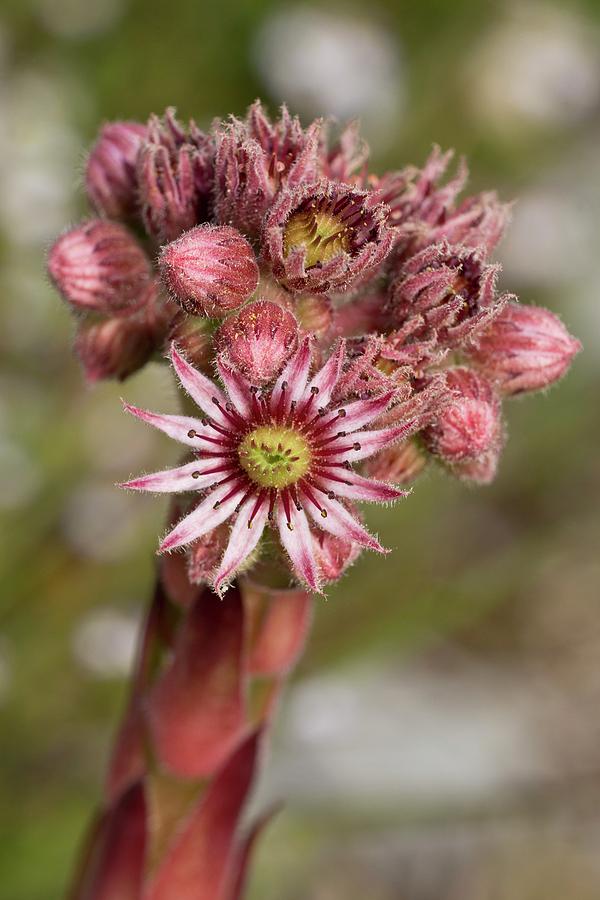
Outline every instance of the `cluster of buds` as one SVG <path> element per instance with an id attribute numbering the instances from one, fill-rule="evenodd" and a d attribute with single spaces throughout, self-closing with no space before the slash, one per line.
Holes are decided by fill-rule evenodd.
<path id="1" fill-rule="evenodd" d="M 487 484 L 495 474 L 504 439 L 501 402 L 511 395 L 545 388 L 563 375 L 580 346 L 555 315 L 497 291 L 498 265 L 490 258 L 509 220 L 510 208 L 489 191 L 460 200 L 468 175 L 464 160 L 445 181 L 452 155 L 435 148 L 422 169 L 412 166 L 378 176 L 368 172 L 368 150 L 353 123 L 335 136 L 333 126 L 318 119 L 306 128 L 285 109 L 272 121 L 258 100 L 244 117 L 215 122 L 210 132 L 178 122 L 172 109 L 144 124 L 122 122 L 104 126 L 88 159 L 85 188 L 97 216 L 66 232 L 51 249 L 48 265 L 51 278 L 79 318 L 76 349 L 89 379 L 126 378 L 151 358 L 170 356 L 181 384 L 199 408 L 198 416 L 159 415 L 130 407 L 131 412 L 186 445 L 188 454 L 177 469 L 130 480 L 129 489 L 187 493 L 189 501 L 161 546 L 163 551 L 187 547 L 188 582 L 206 581 L 222 592 L 241 570 L 260 564 L 265 552 L 311 590 L 339 577 L 361 548 L 383 549 L 362 525 L 354 501 L 392 501 L 434 460 L 457 477 Z M 272 529 L 279 541 L 263 538 Z"/>
<path id="2" fill-rule="evenodd" d="M 216 122 L 210 133 L 178 122 L 172 109 L 144 124 L 120 122 L 104 126 L 87 162 L 86 191 L 96 215 L 62 235 L 49 252 L 48 273 L 77 318 L 76 350 L 88 379 L 127 378 L 152 358 L 169 358 L 185 397 L 185 413 L 156 413 L 126 404 L 127 411 L 183 445 L 179 466 L 128 480 L 128 490 L 175 494 L 161 557 L 156 595 L 147 621 L 128 707 L 111 762 L 103 811 L 92 832 L 72 898 L 140 900 L 240 900 L 250 848 L 261 822 L 244 834 L 239 818 L 254 775 L 261 735 L 306 637 L 312 593 L 339 579 L 364 549 L 386 552 L 363 523 L 357 502 L 395 503 L 433 460 L 459 478 L 486 484 L 494 478 L 504 438 L 502 403 L 506 397 L 547 387 L 563 375 L 580 346 L 555 315 L 497 292 L 498 266 L 489 260 L 510 216 L 492 192 L 459 199 L 468 177 L 465 164 L 444 184 L 451 155 L 435 149 L 425 165 L 376 176 L 368 172 L 368 151 L 354 124 L 332 137 L 332 127 L 318 120 L 305 129 L 286 109 L 272 122 L 258 101 L 243 118 Z"/>

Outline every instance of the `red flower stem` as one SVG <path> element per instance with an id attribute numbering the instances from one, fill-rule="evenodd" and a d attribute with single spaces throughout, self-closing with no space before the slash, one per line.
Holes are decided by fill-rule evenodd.
<path id="1" fill-rule="evenodd" d="M 240 832 L 240 816 L 256 776 L 265 737 L 287 679 L 302 652 L 312 617 L 312 596 L 303 590 L 280 590 L 263 587 L 247 579 L 233 584 L 222 600 L 207 587 L 190 584 L 184 555 L 176 553 L 162 558 L 153 596 L 142 631 L 126 709 L 111 754 L 102 807 L 91 826 L 68 900 L 241 900 L 250 855 L 257 835 L 268 817 L 264 817 L 245 833 Z"/>

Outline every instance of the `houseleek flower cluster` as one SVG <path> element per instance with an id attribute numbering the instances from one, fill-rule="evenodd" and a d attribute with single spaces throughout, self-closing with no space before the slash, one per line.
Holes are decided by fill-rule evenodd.
<path id="1" fill-rule="evenodd" d="M 356 502 L 395 502 L 431 462 L 460 478 L 485 485 L 494 478 L 504 440 L 502 404 L 508 397 L 545 388 L 564 375 L 580 346 L 554 314 L 498 291 L 499 266 L 491 258 L 510 218 L 510 208 L 489 191 L 461 199 L 468 175 L 463 161 L 448 175 L 453 155 L 434 149 L 422 168 L 410 166 L 378 176 L 369 170 L 368 150 L 354 123 L 340 129 L 320 119 L 305 127 L 283 107 L 274 121 L 257 100 L 243 117 L 216 122 L 209 133 L 178 121 L 172 108 L 145 124 L 118 121 L 103 127 L 86 163 L 86 191 L 95 215 L 60 236 L 47 259 L 50 276 L 78 318 L 75 348 L 88 380 L 124 379 L 153 359 L 169 358 L 181 386 L 197 408 L 196 414 L 157 413 L 126 405 L 127 411 L 186 446 L 180 466 L 127 481 L 127 489 L 175 493 L 172 526 L 159 547 L 164 554 L 185 547 L 189 578 L 222 592 L 237 574 L 268 558 L 313 592 L 338 579 L 363 548 L 384 550 L 362 523 Z"/>

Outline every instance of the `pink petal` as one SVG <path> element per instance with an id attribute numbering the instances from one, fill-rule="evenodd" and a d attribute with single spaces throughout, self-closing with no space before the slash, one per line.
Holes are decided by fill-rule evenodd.
<path id="1" fill-rule="evenodd" d="M 199 596 L 184 618 L 177 636 L 170 662 L 159 676 L 147 699 L 146 707 L 153 747 L 162 765 L 179 777 L 196 778 L 213 774 L 240 738 L 246 723 L 243 695 L 244 683 L 243 673 L 244 613 L 239 589 L 233 589 L 223 601 L 207 588 Z"/>
<path id="2" fill-rule="evenodd" d="M 177 835 L 143 894 L 144 900 L 222 900 L 226 895 L 226 881 L 235 857 L 235 833 L 239 818 L 255 772 L 260 734 L 254 733 L 247 738 L 227 761 L 203 793 L 197 805 Z"/>
<path id="3" fill-rule="evenodd" d="M 329 403 L 334 389 L 340 377 L 342 364 L 344 358 L 346 346 L 346 342 L 341 340 L 334 352 L 325 364 L 310 382 L 309 388 L 318 387 L 319 391 L 316 399 L 318 407 L 326 407 Z"/>
<path id="4" fill-rule="evenodd" d="M 327 446 L 327 450 L 332 452 L 326 456 L 327 462 L 335 462 L 347 460 L 352 462 L 367 458 L 379 451 L 401 439 L 411 431 L 411 422 L 404 425 L 370 431 L 362 431 L 358 434 L 338 439 Z M 359 443 L 359 450 L 354 449 L 354 443 Z"/>
<path id="5" fill-rule="evenodd" d="M 271 409 L 274 411 L 278 409 L 281 399 L 283 385 L 286 384 L 283 408 L 285 412 L 289 411 L 291 402 L 299 400 L 306 388 L 311 358 L 311 339 L 307 337 L 303 341 L 288 363 L 277 380 L 271 396 Z"/>
<path id="6" fill-rule="evenodd" d="M 124 409 L 128 412 L 142 421 L 160 430 L 175 440 L 189 446 L 198 447 L 198 437 L 189 437 L 189 432 L 193 431 L 197 434 L 203 434 L 207 430 L 198 419 L 179 415 L 163 415 L 144 410 L 124 402 Z"/>
<path id="7" fill-rule="evenodd" d="M 224 409 L 227 401 L 224 394 L 213 382 L 192 366 L 180 355 L 173 343 L 171 349 L 171 359 L 175 370 L 183 387 L 189 395 L 208 417 L 213 418 L 221 424 L 230 424 L 225 416 L 221 413 L 214 402 L 215 398 Z"/>
<path id="8" fill-rule="evenodd" d="M 223 486 L 215 488 L 195 509 L 181 520 L 164 538 L 159 548 L 159 552 L 167 552 L 190 543 L 214 528 L 229 517 L 234 511 L 245 491 L 242 487 L 232 496 L 221 504 L 215 509 L 213 505 L 227 495 L 232 488 L 233 483 L 229 482 Z"/>
<path id="9" fill-rule="evenodd" d="M 337 495 L 350 499 L 375 502 L 389 502 L 407 496 L 409 492 L 397 489 L 393 485 L 364 477 L 355 472 L 334 469 L 331 473 L 334 477 L 327 477 L 327 474 L 320 474 L 315 477 L 315 482 L 327 491 L 332 491 Z"/>
<path id="10" fill-rule="evenodd" d="M 249 385 L 246 379 L 238 372 L 230 366 L 226 364 L 219 357 L 217 364 L 219 374 L 225 386 L 227 392 L 237 410 L 245 417 L 249 417 L 251 410 L 251 405 Z"/>
<path id="11" fill-rule="evenodd" d="M 299 579 L 306 584 L 313 591 L 320 592 L 320 583 L 317 563 L 314 554 L 312 537 L 305 513 L 291 504 L 290 517 L 291 531 L 288 526 L 288 522 L 281 499 L 278 499 L 275 511 L 276 519 L 281 541 L 291 560 L 293 570 Z"/>
<path id="12" fill-rule="evenodd" d="M 354 517 L 342 504 L 319 493 L 318 500 L 322 507 L 327 512 L 327 516 L 323 517 L 313 503 L 306 500 L 305 505 L 308 512 L 320 528 L 338 537 L 355 542 L 370 549 L 380 552 L 387 552 L 379 543 Z"/>
<path id="13" fill-rule="evenodd" d="M 324 437 L 330 432 L 344 431 L 350 433 L 366 425 L 385 411 L 394 396 L 394 392 L 388 392 L 378 397 L 365 400 L 360 400 L 347 404 L 342 407 L 345 411 L 344 417 L 332 422 L 330 427 L 323 430 Z"/>
<path id="14" fill-rule="evenodd" d="M 208 487 L 219 481 L 230 472 L 223 470 L 223 466 L 227 464 L 233 468 L 231 462 L 227 463 L 226 458 L 210 458 L 203 460 L 196 460 L 180 467 L 150 474 L 119 484 L 120 487 L 134 490 L 163 493 L 190 491 Z M 222 470 L 219 472 L 213 472 L 217 468 Z M 200 473 L 199 477 L 194 477 L 196 473 Z"/>
<path id="15" fill-rule="evenodd" d="M 268 508 L 266 496 L 249 527 L 249 518 L 254 509 L 257 497 L 253 494 L 243 505 L 238 514 L 230 535 L 229 541 L 214 581 L 214 589 L 220 594 L 224 584 L 233 576 L 238 568 L 256 547 L 262 535 L 267 520 Z"/>

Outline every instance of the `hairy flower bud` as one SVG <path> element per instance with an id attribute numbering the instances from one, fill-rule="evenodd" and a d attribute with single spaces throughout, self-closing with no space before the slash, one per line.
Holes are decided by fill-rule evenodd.
<path id="1" fill-rule="evenodd" d="M 172 241 L 182 233 L 206 218 L 212 181 L 213 163 L 212 141 L 191 123 L 188 133 L 181 127 L 175 118 L 173 109 L 168 109 L 162 121 L 153 115 L 148 124 L 148 139 L 144 142 L 138 157 L 138 178 L 144 223 L 148 232 L 159 242 Z"/>
<path id="2" fill-rule="evenodd" d="M 175 301 L 192 315 L 221 316 L 238 307 L 255 291 L 259 276 L 258 266 L 251 247 L 247 240 L 234 228 L 227 226 L 200 225 L 190 230 L 174 241 L 164 247 L 160 255 L 159 265 L 163 281 Z"/>
<path id="3" fill-rule="evenodd" d="M 500 403 L 490 382 L 474 370 L 464 367 L 457 367 L 446 370 L 446 383 L 453 394 L 453 399 L 440 413 L 435 422 L 424 430 L 422 435 L 427 448 L 446 463 L 451 465 L 479 458 L 500 443 L 502 430 L 500 414 Z"/>
<path id="4" fill-rule="evenodd" d="M 88 157 L 85 176 L 86 192 L 92 204 L 98 213 L 116 219 L 129 217 L 137 210 L 139 202 L 136 167 L 138 153 L 147 133 L 146 126 L 135 122 L 112 122 L 103 126 L 95 143 Z"/>
<path id="5" fill-rule="evenodd" d="M 446 240 L 451 243 L 473 248 L 482 247 L 486 254 L 490 254 L 501 240 L 511 215 L 511 205 L 499 201 L 496 192 L 485 192 L 465 199 L 461 204 L 427 232 L 416 243 L 416 248 Z"/>
<path id="6" fill-rule="evenodd" d="M 509 295 L 496 296 L 496 282 L 500 267 L 486 263 L 482 252 L 442 242 L 427 248 L 412 257 L 402 266 L 400 274 L 392 281 L 390 289 L 390 309 L 392 321 L 401 329 L 409 327 L 411 342 L 428 337 L 438 346 L 452 348 L 459 346 L 483 331 L 499 313 L 509 298 Z"/>
<path id="7" fill-rule="evenodd" d="M 217 346 L 252 383 L 258 386 L 273 381 L 296 348 L 298 340 L 298 325 L 293 315 L 281 306 L 273 302 L 265 300 L 259 300 L 248 305 L 224 322 L 217 335 Z"/>
<path id="8" fill-rule="evenodd" d="M 421 474 L 427 463 L 426 455 L 422 452 L 414 441 L 408 440 L 390 447 L 368 460 L 365 466 L 365 471 L 369 476 L 385 482 L 391 482 L 406 486 L 411 483 Z"/>
<path id="9" fill-rule="evenodd" d="M 144 365 L 152 355 L 155 345 L 153 334 L 149 328 L 136 317 L 128 318 L 118 317 L 91 324 L 83 323 L 78 330 L 75 341 L 75 351 L 82 365 L 86 380 L 93 383 L 100 380 L 115 379 L 121 381 L 125 379 Z"/>
<path id="10" fill-rule="evenodd" d="M 382 263 L 392 248 L 394 237 L 393 233 L 386 225 L 388 210 L 374 194 L 358 190 L 346 184 L 323 180 L 315 185 L 307 185 L 280 194 L 266 217 L 263 232 L 263 251 L 276 276 L 288 289 L 299 292 L 325 293 L 345 290 L 362 275 L 373 270 Z"/>
<path id="11" fill-rule="evenodd" d="M 332 146 L 323 148 L 322 163 L 323 172 L 329 179 L 353 183 L 359 183 L 365 180 L 367 163 L 369 155 L 369 147 L 360 134 L 359 121 L 355 120 L 348 123 L 341 131 Z"/>
<path id="12" fill-rule="evenodd" d="M 372 184 L 390 208 L 390 224 L 402 227 L 411 219 L 413 224 L 410 230 L 414 232 L 414 225 L 420 222 L 432 226 L 441 222 L 454 207 L 456 199 L 465 186 L 468 176 L 468 172 L 465 161 L 461 159 L 455 176 L 441 187 L 438 183 L 446 171 L 454 155 L 452 150 L 442 153 L 440 147 L 435 145 L 423 168 L 411 166 L 399 171 L 385 173 L 381 178 L 372 177 Z"/>
<path id="13" fill-rule="evenodd" d="M 292 117 L 284 105 L 278 119 L 271 124 L 259 100 L 249 108 L 245 121 L 234 119 L 228 123 L 220 123 L 215 132 L 216 149 L 214 191 L 214 205 L 216 221 L 233 225 L 251 236 L 259 235 L 264 216 L 277 192 L 282 186 L 293 187 L 303 183 L 313 183 L 318 177 L 319 138 L 321 121 L 314 122 L 307 130 L 303 129 L 297 117 Z"/>
<path id="14" fill-rule="evenodd" d="M 129 314 L 144 302 L 144 291 L 151 278 L 150 263 L 143 251 L 126 228 L 120 224 L 94 218 L 64 233 L 55 243 L 48 256 L 48 271 L 57 288 L 75 308 L 88 311 L 92 310 L 114 315 Z"/>
<path id="15" fill-rule="evenodd" d="M 499 443 L 475 459 L 465 460 L 452 466 L 452 473 L 462 480 L 479 485 L 487 485 L 491 483 L 496 476 L 502 448 L 501 443 Z"/>
<path id="16" fill-rule="evenodd" d="M 313 535 L 317 563 L 324 582 L 331 583 L 339 580 L 344 573 L 356 560 L 363 550 L 357 543 L 320 531 Z"/>
<path id="17" fill-rule="evenodd" d="M 509 303 L 486 331 L 478 338 L 477 345 L 470 351 L 472 356 L 482 367 L 489 376 L 497 382 L 502 393 L 510 395 L 543 389 L 561 378 L 567 371 L 573 358 L 581 348 L 580 342 L 571 336 L 559 318 L 548 310 L 539 307 Z"/>

